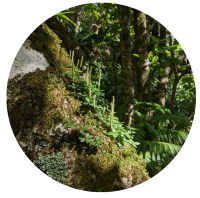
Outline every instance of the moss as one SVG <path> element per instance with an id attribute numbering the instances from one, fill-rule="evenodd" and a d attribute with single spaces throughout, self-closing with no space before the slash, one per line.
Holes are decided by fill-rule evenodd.
<path id="1" fill-rule="evenodd" d="M 31 48 L 36 50 L 44 55 L 47 61 L 50 65 L 50 66 L 54 66 L 54 67 L 60 64 L 60 51 L 62 40 L 60 40 L 56 34 L 50 29 L 49 30 L 48 26 L 44 23 L 34 30 L 34 31 L 27 39 L 31 41 Z M 70 61 L 69 56 L 66 51 L 62 47 L 62 65 L 68 66 L 73 64 L 72 63 L 71 60 Z"/>
<path id="2" fill-rule="evenodd" d="M 40 155 L 46 155 L 61 151 L 69 162 L 73 167 L 68 178 L 68 185 L 74 188 L 90 191 L 96 191 L 102 187 L 105 192 L 125 189 L 139 184 L 149 179 L 146 171 L 144 161 L 136 153 L 135 149 L 128 147 L 118 148 L 115 141 L 105 135 L 109 130 L 108 126 L 101 123 L 95 115 L 85 109 L 81 109 L 81 102 L 73 98 L 73 93 L 65 89 L 72 80 L 63 77 L 63 71 L 71 69 L 65 66 L 70 67 L 71 63 L 66 52 L 62 49 L 63 58 L 62 59 L 62 67 L 59 63 L 59 54 L 61 41 L 58 38 L 45 24 L 41 24 L 28 38 L 31 42 L 31 47 L 44 54 L 44 55 L 50 65 L 44 72 L 38 69 L 35 72 L 26 74 L 21 79 L 20 75 L 8 81 L 8 90 L 12 90 L 11 97 L 7 104 L 10 122 L 14 133 L 18 138 L 20 145 L 29 158 L 33 161 Z M 77 129 L 73 130 L 62 137 L 50 134 L 49 130 L 61 123 L 64 117 L 61 108 L 62 103 L 68 116 L 71 108 L 73 109 L 73 118 L 78 117 L 80 126 L 83 126 L 84 115 L 80 115 L 85 113 L 90 120 L 91 125 L 85 130 L 94 136 L 94 138 L 98 136 L 105 141 L 100 148 L 93 148 L 85 143 L 80 143 L 78 137 L 79 135 Z M 45 140 L 49 145 L 38 152 L 38 147 L 41 140 Z"/>
<path id="3" fill-rule="evenodd" d="M 117 148 L 114 143 L 111 150 L 105 147 L 101 148 L 101 152 L 98 152 L 94 155 L 82 155 L 77 158 L 76 164 L 74 170 L 79 178 L 74 177 L 71 182 L 71 186 L 75 188 L 90 191 L 96 191 L 102 187 L 104 192 L 115 191 L 125 189 L 139 184 L 149 179 L 149 177 L 145 169 L 145 164 L 143 160 L 136 153 L 135 149 L 127 147 L 128 148 L 121 149 Z M 127 152 L 130 154 L 124 158 Z"/>
<path id="4" fill-rule="evenodd" d="M 63 117 L 60 106 L 66 101 L 70 99 L 69 104 L 76 105 L 75 111 L 77 110 L 79 105 L 72 101 L 69 97 L 70 91 L 66 91 L 66 85 L 71 81 L 62 75 L 67 63 L 70 68 L 71 61 L 68 57 L 68 54 L 62 49 L 63 56 L 62 61 L 62 67 L 59 63 L 59 51 L 61 42 L 48 27 L 43 24 L 36 29 L 29 37 L 32 43 L 31 47 L 44 54 L 45 58 L 49 61 L 50 65 L 44 72 L 37 68 L 35 72 L 26 74 L 21 79 L 21 75 L 18 75 L 8 81 L 7 89 L 11 91 L 10 98 L 7 102 L 8 113 L 10 122 L 15 136 L 20 132 L 22 133 L 23 141 L 22 147 L 27 154 L 28 152 L 28 148 L 32 150 L 32 144 L 27 143 L 25 147 L 24 141 L 29 143 L 30 139 L 35 139 L 34 143 L 37 144 L 43 138 L 51 144 L 52 139 L 47 132 L 63 120 Z M 47 148 L 45 154 L 51 153 L 51 148 Z M 32 160 L 37 156 L 29 156 Z"/>

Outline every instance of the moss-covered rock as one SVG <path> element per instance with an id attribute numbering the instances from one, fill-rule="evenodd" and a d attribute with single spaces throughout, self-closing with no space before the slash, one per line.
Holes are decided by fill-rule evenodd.
<path id="1" fill-rule="evenodd" d="M 90 191 L 97 191 L 101 189 L 106 192 L 125 189 L 139 184 L 149 179 L 149 177 L 145 169 L 145 163 L 143 159 L 138 156 L 135 149 L 128 147 L 118 148 L 116 142 L 105 136 L 109 129 L 103 124 L 90 112 L 90 113 L 81 106 L 81 102 L 73 98 L 73 92 L 69 91 L 67 86 L 72 80 L 63 76 L 64 71 L 70 68 L 71 61 L 63 48 L 62 51 L 63 57 L 60 64 L 59 54 L 61 41 L 58 38 L 44 23 L 36 29 L 29 37 L 31 43 L 31 47 L 39 52 L 43 53 L 50 66 L 44 72 L 38 69 L 34 72 L 26 74 L 22 77 L 18 76 L 8 81 L 9 98 L 7 102 L 9 119 L 15 136 L 23 150 L 32 161 L 36 160 L 39 155 L 52 155 L 53 153 L 62 152 L 65 160 L 72 166 L 67 177 L 67 185 L 79 189 Z M 93 136 L 93 138 L 100 137 L 104 142 L 100 148 L 92 147 L 86 143 L 79 141 L 80 134 L 78 130 L 83 126 L 83 119 L 86 112 L 90 118 L 90 125 L 84 130 Z M 66 116 L 69 117 L 70 109 L 73 108 L 72 117 L 76 125 L 75 129 L 66 129 L 62 128 L 62 123 L 64 116 L 61 106 L 63 105 L 66 112 Z"/>

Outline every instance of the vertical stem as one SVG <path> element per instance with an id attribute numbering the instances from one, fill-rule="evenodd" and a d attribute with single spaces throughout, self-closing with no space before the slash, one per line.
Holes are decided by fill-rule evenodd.
<path id="1" fill-rule="evenodd" d="M 115 48 L 114 41 L 112 41 L 113 53 L 113 63 L 114 77 L 116 92 L 117 96 L 119 96 L 118 89 L 117 74 L 116 67 L 115 56 L 116 58 L 115 52 Z"/>
<path id="2" fill-rule="evenodd" d="M 105 107 L 104 105 L 102 115 L 106 114 L 105 113 Z"/>
<path id="3" fill-rule="evenodd" d="M 79 58 L 77 62 L 77 68 L 79 64 Z"/>
<path id="4" fill-rule="evenodd" d="M 70 124 L 72 121 L 72 107 L 70 110 Z"/>
<path id="5" fill-rule="evenodd" d="M 92 86 L 91 76 L 92 72 L 92 67 L 90 67 L 89 78 L 89 85 Z M 89 98 L 91 98 L 91 88 L 89 88 Z"/>
<path id="6" fill-rule="evenodd" d="M 92 67 L 90 67 L 90 71 L 89 80 L 89 84 L 92 85 L 91 77 L 92 73 Z"/>
<path id="7" fill-rule="evenodd" d="M 91 98 L 91 88 L 89 88 L 89 98 Z"/>
<path id="8" fill-rule="evenodd" d="M 98 84 L 98 88 L 100 88 L 101 75 L 101 70 L 100 68 L 99 79 Z"/>
<path id="9" fill-rule="evenodd" d="M 115 99 L 113 95 L 112 107 L 113 105 L 112 110 L 113 115 L 114 115 L 114 111 L 115 103 Z"/>
<path id="10" fill-rule="evenodd" d="M 66 113 L 64 107 L 64 105 L 62 105 L 62 109 L 64 114 L 64 119 L 68 119 L 66 117 Z"/>
<path id="11" fill-rule="evenodd" d="M 93 99 L 94 111 L 96 107 L 95 101 L 96 97 L 96 95 L 94 95 Z"/>
<path id="12" fill-rule="evenodd" d="M 62 49 L 61 51 L 62 48 L 60 46 L 60 67 L 62 67 Z"/>
<path id="13" fill-rule="evenodd" d="M 80 69 L 82 67 L 83 57 L 82 55 L 80 66 Z"/>
<path id="14" fill-rule="evenodd" d="M 72 53 L 72 81 L 74 84 L 74 50 Z"/>
<path id="15" fill-rule="evenodd" d="M 113 128 L 112 123 L 113 115 L 111 110 L 110 117 L 110 124 L 111 132 L 113 132 Z"/>

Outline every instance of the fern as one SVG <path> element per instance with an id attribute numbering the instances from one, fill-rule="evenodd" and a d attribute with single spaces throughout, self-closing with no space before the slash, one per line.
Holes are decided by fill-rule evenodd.
<path id="1" fill-rule="evenodd" d="M 140 143 L 137 148 L 138 153 L 143 156 L 146 161 L 147 167 L 155 172 L 158 172 L 165 168 L 177 154 L 180 150 L 187 138 L 189 133 L 183 130 L 189 126 L 189 122 L 187 118 L 180 114 L 176 113 L 172 115 L 170 110 L 163 108 L 159 105 L 155 103 L 147 102 L 139 102 L 136 100 L 134 100 L 135 106 L 134 116 L 136 123 L 134 126 L 137 130 L 133 139 Z M 182 130 L 175 130 L 178 125 Z M 151 116 L 146 113 L 151 111 Z"/>

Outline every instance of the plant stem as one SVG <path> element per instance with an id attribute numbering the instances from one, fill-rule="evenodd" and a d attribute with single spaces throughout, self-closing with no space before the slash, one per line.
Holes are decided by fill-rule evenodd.
<path id="1" fill-rule="evenodd" d="M 100 88 L 101 75 L 101 69 L 99 75 L 98 88 Z"/>
<path id="2" fill-rule="evenodd" d="M 96 96 L 95 94 L 93 98 L 94 100 L 93 99 L 94 111 L 96 107 L 95 102 Z"/>
<path id="3" fill-rule="evenodd" d="M 112 110 L 113 115 L 114 115 L 114 111 L 115 101 L 115 97 L 113 95 L 112 107 L 113 105 Z"/>
<path id="4" fill-rule="evenodd" d="M 93 86 L 92 85 L 91 76 L 92 71 L 92 67 L 90 67 L 89 78 L 89 85 Z M 91 88 L 89 88 L 89 98 L 91 98 Z"/>
<path id="5" fill-rule="evenodd" d="M 88 86 L 89 83 L 89 75 L 88 68 L 87 66 L 86 73 L 86 82 Z"/>
<path id="6" fill-rule="evenodd" d="M 66 114 L 63 103 L 62 106 L 62 110 L 64 114 L 64 119 L 68 119 L 66 118 Z"/>
<path id="7" fill-rule="evenodd" d="M 61 49 L 63 48 L 60 48 L 60 67 L 62 67 L 62 50 Z"/>
<path id="8" fill-rule="evenodd" d="M 104 115 L 105 111 L 105 107 L 104 105 L 102 115 Z"/>
<path id="9" fill-rule="evenodd" d="M 77 62 L 77 68 L 79 64 L 79 58 Z"/>
<path id="10" fill-rule="evenodd" d="M 72 121 L 72 107 L 70 110 L 70 124 Z"/>
<path id="11" fill-rule="evenodd" d="M 80 66 L 80 69 L 82 67 L 83 57 L 82 55 Z"/>
<path id="12" fill-rule="evenodd" d="M 112 123 L 113 115 L 111 110 L 110 117 L 110 124 L 111 132 L 113 132 L 113 128 Z"/>

